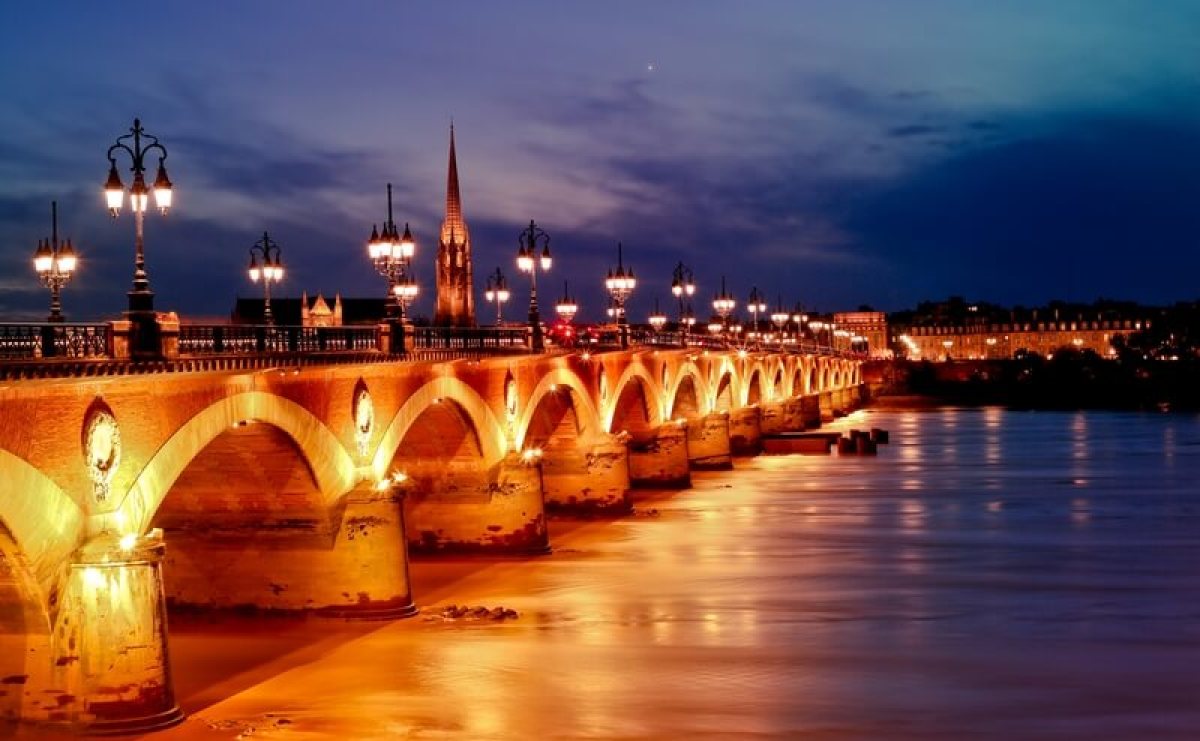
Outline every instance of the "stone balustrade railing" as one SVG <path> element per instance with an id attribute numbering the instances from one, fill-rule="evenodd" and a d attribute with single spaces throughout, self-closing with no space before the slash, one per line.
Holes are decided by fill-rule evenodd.
<path id="1" fill-rule="evenodd" d="M 109 351 L 109 325 L 105 323 L 38 323 L 32 324 L 0 323 L 0 359 L 74 358 L 107 358 Z"/>
<path id="2" fill-rule="evenodd" d="M 320 327 L 262 325 L 199 325 L 185 324 L 180 326 L 178 341 L 179 355 L 217 355 L 234 354 L 355 352 L 374 350 L 379 347 L 379 328 L 375 326 L 354 326 Z"/>
<path id="3" fill-rule="evenodd" d="M 382 360 L 448 360 L 528 353 L 528 330 L 524 326 L 463 328 L 445 327 L 416 327 L 406 324 L 389 324 L 328 327 L 180 323 L 165 316 L 157 324 L 160 353 L 151 358 L 134 356 L 130 351 L 131 323 L 123 320 L 91 323 L 0 323 L 0 378 L 21 378 L 72 375 L 103 375 L 157 371 L 238 368 L 284 362 L 298 365 L 318 363 L 367 362 Z M 704 333 L 657 332 L 634 327 L 629 338 L 635 346 L 725 350 L 733 348 L 754 352 L 781 352 L 854 357 L 855 355 L 803 340 L 732 342 Z M 561 348 L 567 350 L 591 349 L 597 351 L 617 349 L 619 345 L 615 332 L 586 347 Z"/>

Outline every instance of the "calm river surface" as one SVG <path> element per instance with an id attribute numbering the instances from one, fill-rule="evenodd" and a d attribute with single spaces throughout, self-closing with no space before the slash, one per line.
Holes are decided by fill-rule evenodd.
<path id="1" fill-rule="evenodd" d="M 737 472 L 699 476 L 693 490 L 640 498 L 637 515 L 618 521 L 555 526 L 555 554 L 537 559 L 413 564 L 422 616 L 402 622 L 364 625 L 322 621 L 173 621 L 172 648 L 180 700 L 191 715 L 181 727 L 152 738 L 367 739 L 1079 738 L 1200 737 L 1200 418 L 1190 416 L 937 409 L 858 412 L 835 427 L 886 427 L 893 440 L 877 457 L 763 457 L 739 462 Z M 441 619 L 436 613 L 450 603 L 516 608 L 521 618 L 504 622 Z"/>

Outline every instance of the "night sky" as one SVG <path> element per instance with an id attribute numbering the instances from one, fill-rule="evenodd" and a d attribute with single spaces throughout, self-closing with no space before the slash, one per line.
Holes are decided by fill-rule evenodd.
<path id="1" fill-rule="evenodd" d="M 775 2 L 553 2 L 262 2 L 4 3 L 0 19 L 0 321 L 42 316 L 48 301 L 30 266 L 36 240 L 49 234 L 50 200 L 59 200 L 60 229 L 81 250 L 81 273 L 63 296 L 68 319 L 92 319 L 121 312 L 132 274 L 133 218 L 109 219 L 102 204 L 107 148 L 138 117 L 167 147 L 177 206 L 168 217 L 147 214 L 147 260 L 157 308 L 195 317 L 226 317 L 237 295 L 259 295 L 246 277 L 247 249 L 266 228 L 283 247 L 289 277 L 276 294 L 379 295 L 384 289 L 365 256 L 365 238 L 385 214 L 385 182 L 394 183 L 398 221 L 410 221 L 417 240 L 418 313 L 431 314 L 433 263 L 444 201 L 449 122 L 455 122 L 465 214 L 473 239 L 477 294 L 487 273 L 501 265 L 515 291 L 506 316 L 523 317 L 528 281 L 515 268 L 516 234 L 532 217 L 552 235 L 556 264 L 540 286 L 548 309 L 568 278 L 585 317 L 597 317 L 604 306 L 601 283 L 619 239 L 640 280 L 629 315 L 642 321 L 658 295 L 667 309 L 671 268 L 682 259 L 695 269 L 704 315 L 722 274 L 741 303 L 754 285 L 771 299 L 827 311 L 870 305 L 891 310 L 954 294 L 1007 304 L 1111 297 L 1158 303 L 1200 298 L 1200 2 Z"/>

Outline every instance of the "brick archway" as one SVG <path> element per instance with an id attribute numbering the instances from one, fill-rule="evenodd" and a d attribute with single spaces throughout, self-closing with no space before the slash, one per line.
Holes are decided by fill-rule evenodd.
<path id="1" fill-rule="evenodd" d="M 650 426 L 656 426 L 662 423 L 662 393 L 654 380 L 643 366 L 631 364 L 626 369 L 613 387 L 608 400 L 604 404 L 603 418 L 605 430 L 612 432 L 617 412 L 623 396 L 628 392 L 631 383 L 638 383 L 644 398 L 646 421 Z"/>
<path id="2" fill-rule="evenodd" d="M 514 431 L 515 449 L 520 450 L 525 447 L 525 439 L 535 412 L 547 394 L 555 393 L 554 389 L 564 387 L 570 390 L 572 402 L 580 429 L 581 437 L 590 438 L 598 436 L 603 432 L 602 421 L 586 384 L 574 371 L 566 368 L 556 368 L 542 378 L 520 410 Z"/>
<path id="3" fill-rule="evenodd" d="M 762 370 L 756 366 L 749 374 L 747 382 L 744 387 L 744 396 L 742 400 L 742 406 L 746 406 L 760 403 L 765 400 L 763 391 L 764 387 Z"/>
<path id="4" fill-rule="evenodd" d="M 409 396 L 388 425 L 381 438 L 372 461 L 372 469 L 376 479 L 382 479 L 389 475 L 390 464 L 409 429 L 425 409 L 443 399 L 453 401 L 461 407 L 473 427 L 478 439 L 485 466 L 490 466 L 500 461 L 508 451 L 503 425 L 484 399 L 471 387 L 457 378 L 444 376 L 430 381 Z"/>
<path id="5" fill-rule="evenodd" d="M 330 504 L 356 484 L 356 469 L 353 459 L 325 424 L 303 407 L 285 398 L 262 392 L 244 392 L 222 399 L 194 416 L 170 437 L 148 462 L 115 510 L 99 517 L 102 524 L 117 532 L 144 533 L 166 494 L 191 461 L 222 433 L 248 420 L 267 423 L 283 431 L 294 441 L 309 465 L 326 504 Z"/>
<path id="6" fill-rule="evenodd" d="M 694 419 L 700 417 L 705 413 L 701 400 L 703 396 L 698 387 L 699 379 L 699 374 L 688 374 L 682 376 L 671 395 L 671 404 L 668 416 L 672 419 Z"/>
<path id="7" fill-rule="evenodd" d="M 713 411 L 730 411 L 736 407 L 734 384 L 734 373 L 726 368 L 718 377 L 714 389 L 712 407 Z"/>
<path id="8" fill-rule="evenodd" d="M 16 550 L 29 571 L 37 590 L 38 601 L 45 609 L 48 595 L 59 578 L 64 566 L 83 537 L 85 519 L 82 509 L 57 484 L 23 459 L 0 449 L 0 525 L 8 530 Z"/>
<path id="9" fill-rule="evenodd" d="M 709 389 L 705 378 L 696 364 L 690 359 L 679 366 L 673 377 L 670 389 L 666 390 L 665 397 L 667 401 L 666 411 L 669 418 L 678 418 L 677 409 L 679 402 L 679 393 L 686 383 L 690 383 L 695 395 L 696 409 L 696 416 L 701 416 L 709 412 Z"/>

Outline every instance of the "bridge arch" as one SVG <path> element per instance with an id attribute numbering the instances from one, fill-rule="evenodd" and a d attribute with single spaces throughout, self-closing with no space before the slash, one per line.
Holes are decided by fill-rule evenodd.
<path id="1" fill-rule="evenodd" d="M 622 421 L 618 415 L 637 411 L 634 405 L 639 400 L 633 395 L 640 395 L 640 402 L 645 424 L 653 427 L 662 424 L 662 391 L 644 367 L 634 362 L 626 368 L 613 388 L 603 413 L 604 430 L 614 431 L 614 423 Z"/>
<path id="2" fill-rule="evenodd" d="M 709 393 L 704 377 L 694 362 L 688 361 L 678 368 L 672 385 L 666 394 L 666 418 L 672 419 L 700 417 L 709 411 L 708 399 Z"/>
<path id="3" fill-rule="evenodd" d="M 742 405 L 747 406 L 760 403 L 765 400 L 763 377 L 763 370 L 757 363 L 752 369 L 748 370 L 747 382 L 743 384 L 743 392 Z"/>
<path id="4" fill-rule="evenodd" d="M 736 376 L 732 369 L 723 368 L 718 370 L 712 392 L 711 408 L 715 411 L 730 411 L 735 408 L 737 396 L 735 391 L 736 383 Z"/>
<path id="5" fill-rule="evenodd" d="M 602 421 L 590 394 L 586 383 L 570 368 L 556 368 L 544 376 L 531 393 L 516 422 L 514 431 L 515 449 L 520 450 L 524 449 L 529 430 L 539 406 L 549 394 L 560 393 L 564 387 L 569 390 L 574 411 L 581 436 L 592 437 L 602 432 Z"/>
<path id="6" fill-rule="evenodd" d="M 83 536 L 85 519 L 80 506 L 55 483 L 27 461 L 5 450 L 0 450 L 0 537 L 7 533 L 9 544 L 4 544 L 0 556 L 14 564 L 15 577 L 20 579 L 22 591 L 32 597 L 42 611 L 47 625 L 49 620 L 48 597 Z"/>
<path id="7" fill-rule="evenodd" d="M 221 434 L 248 421 L 262 422 L 279 429 L 293 441 L 310 469 L 325 505 L 330 505 L 354 485 L 356 478 L 355 462 L 337 438 L 320 419 L 295 402 L 273 394 L 251 391 L 229 396 L 207 407 L 174 432 L 144 467 L 114 512 L 103 516 L 103 520 L 118 532 L 144 533 L 166 495 L 187 466 Z"/>
<path id="8" fill-rule="evenodd" d="M 441 376 L 430 381 L 413 393 L 399 409 L 383 434 L 372 462 L 372 469 L 376 478 L 380 480 L 389 475 L 389 467 L 408 431 L 427 409 L 443 400 L 454 401 L 463 412 L 477 438 L 485 466 L 490 466 L 500 461 L 507 452 L 507 444 L 503 425 L 484 399 L 471 387 L 459 379 L 449 376 Z"/>

